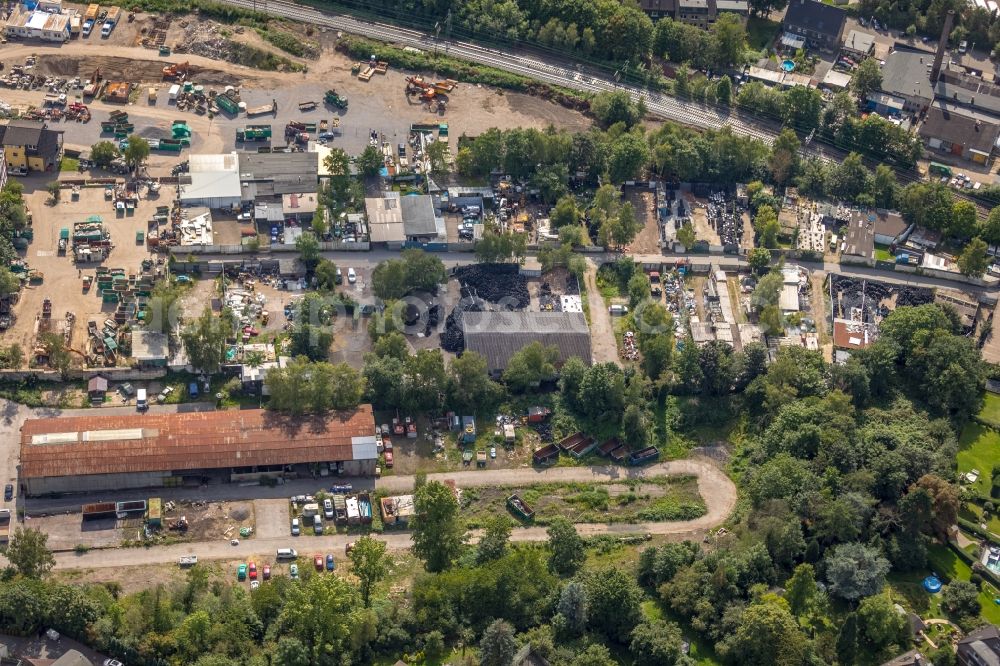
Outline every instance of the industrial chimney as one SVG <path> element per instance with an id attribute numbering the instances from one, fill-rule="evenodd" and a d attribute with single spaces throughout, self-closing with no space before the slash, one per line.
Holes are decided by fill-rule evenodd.
<path id="1" fill-rule="evenodd" d="M 943 58 L 950 34 L 954 24 L 955 14 L 954 10 L 949 10 L 946 16 L 934 60 L 931 72 L 930 79 L 932 86 L 936 84 L 940 76 L 940 72 Z"/>

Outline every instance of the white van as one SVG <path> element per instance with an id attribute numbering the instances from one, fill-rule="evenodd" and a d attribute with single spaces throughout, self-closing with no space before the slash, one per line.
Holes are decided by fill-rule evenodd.
<path id="1" fill-rule="evenodd" d="M 136 407 L 138 411 L 144 411 L 148 409 L 147 390 L 143 388 L 139 388 L 141 389 L 137 389 L 136 400 Z"/>
<path id="2" fill-rule="evenodd" d="M 619 316 L 628 314 L 628 306 L 616 304 L 609 307 L 609 313 L 614 316 Z"/>
<path id="3" fill-rule="evenodd" d="M 297 553 L 294 549 L 290 548 L 277 548 L 276 558 L 279 560 L 289 560 L 297 558 Z"/>
<path id="4" fill-rule="evenodd" d="M 300 536 L 300 522 L 298 518 L 293 518 L 291 522 L 291 534 L 294 536 Z"/>

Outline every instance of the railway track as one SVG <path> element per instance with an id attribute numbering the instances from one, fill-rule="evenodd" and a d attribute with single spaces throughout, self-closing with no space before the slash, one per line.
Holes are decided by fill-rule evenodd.
<path id="1" fill-rule="evenodd" d="M 348 15 L 326 12 L 283 0 L 219 0 L 223 4 L 254 11 L 261 11 L 284 18 L 342 31 L 380 41 L 391 42 L 423 50 L 438 49 L 449 55 L 565 88 L 591 93 L 624 90 L 634 98 L 643 100 L 649 112 L 663 119 L 695 128 L 717 130 L 729 125 L 736 134 L 752 137 L 771 145 L 781 128 L 733 110 L 721 110 L 627 84 L 620 84 L 612 79 L 589 72 L 578 66 L 557 62 L 549 62 L 537 57 L 492 48 L 466 41 L 437 39 L 421 31 L 358 19 Z M 847 156 L 846 152 L 826 144 L 812 143 L 801 148 L 805 157 L 815 157 L 831 163 L 839 163 Z M 955 196 L 975 203 L 980 216 L 986 217 L 991 207 L 978 198 L 961 191 L 954 191 Z M 913 170 L 895 167 L 897 179 L 902 185 L 922 180 Z M 872 169 L 879 163 L 867 157 L 864 162 Z"/>

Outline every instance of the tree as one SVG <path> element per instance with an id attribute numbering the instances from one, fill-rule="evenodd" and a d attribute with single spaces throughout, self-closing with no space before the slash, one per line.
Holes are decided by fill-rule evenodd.
<path id="1" fill-rule="evenodd" d="M 572 637 L 581 636 L 586 629 L 588 620 L 587 592 L 584 585 L 578 581 L 571 581 L 562 589 L 557 606 L 557 616 L 562 630 Z"/>
<path id="2" fill-rule="evenodd" d="M 753 248 L 748 252 L 747 259 L 751 271 L 759 275 L 765 272 L 770 264 L 771 258 L 770 252 L 765 248 Z"/>
<path id="3" fill-rule="evenodd" d="M 366 177 L 377 176 L 384 165 L 384 159 L 380 151 L 376 146 L 368 145 L 356 159 L 356 163 L 359 171 Z"/>
<path id="4" fill-rule="evenodd" d="M 954 580 L 942 588 L 941 597 L 941 607 L 945 610 L 949 617 L 958 622 L 965 624 L 971 623 L 980 616 L 981 609 L 979 601 L 979 591 L 975 585 L 970 582 L 961 580 Z"/>
<path id="5" fill-rule="evenodd" d="M 371 280 L 372 288 L 375 295 L 384 300 L 391 300 L 401 298 L 412 290 L 426 291 L 435 293 L 439 284 L 446 280 L 447 272 L 440 258 L 418 249 L 409 249 L 402 252 L 399 259 L 392 259 L 382 262 L 373 270 Z"/>
<path id="6" fill-rule="evenodd" d="M 964 275 L 972 277 L 979 278 L 985 274 L 990 262 L 987 252 L 988 248 L 987 244 L 981 238 L 975 238 L 967 244 L 959 256 L 957 261 L 960 272 Z"/>
<path id="7" fill-rule="evenodd" d="M 290 636 L 285 636 L 280 638 L 277 644 L 275 652 L 275 666 L 310 666 L 310 655 L 308 650 L 298 638 Z"/>
<path id="8" fill-rule="evenodd" d="M 642 618 L 641 605 L 643 594 L 632 574 L 621 568 L 613 567 L 599 570 L 587 575 L 584 581 L 586 589 L 589 608 L 589 620 L 591 628 L 604 634 L 610 639 L 622 644 L 627 644 L 632 631 Z"/>
<path id="9" fill-rule="evenodd" d="M 295 358 L 284 367 L 274 368 L 268 372 L 265 381 L 271 396 L 268 406 L 272 409 L 294 414 L 311 413 L 321 413 L 329 410 L 350 411 L 357 407 L 365 388 L 364 381 L 358 372 L 345 363 L 334 365 L 324 362 L 314 362 L 300 356 Z"/>
<path id="10" fill-rule="evenodd" d="M 439 140 L 431 143 L 427 148 L 427 155 L 431 165 L 431 175 L 440 176 L 448 174 L 451 168 L 450 161 L 451 156 L 449 146 L 447 140 Z"/>
<path id="11" fill-rule="evenodd" d="M 617 666 L 618 662 L 612 658 L 610 651 L 607 647 L 599 643 L 592 643 L 584 650 L 576 655 L 568 666 Z"/>
<path id="12" fill-rule="evenodd" d="M 91 159 L 98 167 L 107 168 L 120 154 L 118 146 L 114 143 L 110 141 L 100 141 L 92 145 L 91 150 Z"/>
<path id="13" fill-rule="evenodd" d="M 839 663 L 844 664 L 852 664 L 856 663 L 858 647 L 858 635 L 859 631 L 857 614 L 851 611 L 846 617 L 837 637 L 836 648 L 836 652 Z"/>
<path id="14" fill-rule="evenodd" d="M 350 176 L 350 158 L 344 150 L 340 148 L 330 148 L 328 153 L 324 159 L 324 166 L 330 176 L 338 178 L 345 178 Z"/>
<path id="15" fill-rule="evenodd" d="M 975 206 L 971 201 L 965 200 L 961 200 L 954 203 L 952 211 L 951 220 L 946 231 L 951 235 L 964 240 L 971 238 L 976 234 L 978 229 L 977 218 L 977 211 Z"/>
<path id="16" fill-rule="evenodd" d="M 486 358 L 476 352 L 466 351 L 459 357 L 454 359 L 449 366 L 449 404 L 462 414 L 476 413 L 489 409 L 503 393 L 502 387 L 490 379 Z"/>
<path id="17" fill-rule="evenodd" d="M 363 375 L 367 387 L 366 399 L 378 408 L 385 409 L 396 409 L 401 407 L 403 403 L 405 368 L 403 359 L 391 356 L 380 356 L 376 354 L 366 354 Z"/>
<path id="18" fill-rule="evenodd" d="M 0 266 L 0 296 L 10 295 L 19 292 L 21 285 L 20 279 L 15 275 L 5 266 Z"/>
<path id="19" fill-rule="evenodd" d="M 510 666 L 517 651 L 518 646 L 514 636 L 514 629 L 508 622 L 499 619 L 492 622 L 484 631 L 480 644 L 480 666 Z"/>
<path id="20" fill-rule="evenodd" d="M 732 81 L 728 75 L 723 75 L 716 83 L 715 95 L 718 103 L 724 106 L 728 106 L 731 102 L 732 96 Z"/>
<path id="21" fill-rule="evenodd" d="M 136 135 L 130 135 L 127 140 L 127 144 L 123 156 L 126 163 L 130 169 L 135 169 L 143 164 L 150 154 L 150 147 L 148 142 L 143 138 Z"/>
<path id="22" fill-rule="evenodd" d="M 780 229 L 776 211 L 769 205 L 762 205 L 758 209 L 753 221 L 754 228 L 757 233 L 760 247 L 770 249 L 774 249 L 778 247 L 778 236 Z"/>
<path id="23" fill-rule="evenodd" d="M 829 175 L 829 189 L 832 194 L 854 201 L 863 193 L 870 191 L 871 174 L 858 153 L 851 152 L 841 163 L 833 168 Z"/>
<path id="24" fill-rule="evenodd" d="M 316 280 L 317 288 L 331 292 L 335 291 L 337 283 L 337 267 L 333 262 L 325 259 L 320 259 L 314 271 L 314 276 Z"/>
<path id="25" fill-rule="evenodd" d="M 54 180 L 47 183 L 46 188 L 49 193 L 51 204 L 54 205 L 59 202 L 61 193 L 61 184 L 59 180 Z"/>
<path id="26" fill-rule="evenodd" d="M 895 207 L 898 187 L 895 172 L 891 167 L 880 163 L 875 170 L 872 182 L 872 194 L 874 201 L 876 207 L 890 209 Z"/>
<path id="27" fill-rule="evenodd" d="M 326 664 L 339 662 L 341 654 L 351 654 L 353 645 L 359 644 L 371 619 L 361 611 L 359 595 L 350 583 L 343 577 L 312 575 L 298 584 L 286 586 L 285 602 L 275 621 L 268 629 L 278 636 L 295 636 L 304 644 L 309 652 L 309 664 Z"/>
<path id="28" fill-rule="evenodd" d="M 308 270 L 312 270 L 320 261 L 320 242 L 316 235 L 310 231 L 305 231 L 296 238 L 295 246 L 300 255 L 301 260 Z"/>
<path id="29" fill-rule="evenodd" d="M 331 366 L 329 381 L 329 409 L 341 411 L 347 411 L 356 409 L 364 392 L 365 385 L 360 373 L 345 362 Z"/>
<path id="30" fill-rule="evenodd" d="M 192 366 L 210 375 L 216 373 L 225 359 L 226 348 L 225 343 L 233 332 L 234 318 L 230 310 L 224 309 L 219 317 L 215 316 L 210 307 L 206 306 L 201 315 L 182 331 L 181 336 L 187 355 Z"/>
<path id="31" fill-rule="evenodd" d="M 554 345 L 545 346 L 541 342 L 535 341 L 519 350 L 511 357 L 506 368 L 503 373 L 503 380 L 510 390 L 516 393 L 521 393 L 533 388 L 537 388 L 542 381 L 553 378 L 556 373 L 556 364 L 559 358 L 558 348 Z"/>
<path id="32" fill-rule="evenodd" d="M 7 559 L 17 572 L 27 578 L 39 579 L 49 572 L 56 563 L 52 553 L 47 546 L 47 534 L 37 529 L 18 526 L 11 537 L 4 553 Z"/>
<path id="33" fill-rule="evenodd" d="M 911 486 L 910 491 L 925 490 L 931 499 L 930 529 L 933 536 L 943 543 L 947 542 L 952 525 L 957 525 L 959 511 L 961 504 L 961 493 L 957 486 L 934 474 L 927 474 L 920 477 L 915 484 Z"/>
<path id="34" fill-rule="evenodd" d="M 630 128 L 642 119 L 638 108 L 628 93 L 624 91 L 616 91 L 614 92 L 602 92 L 595 96 L 591 103 L 591 111 L 600 124 L 606 128 L 619 123 L 623 123 L 626 129 Z"/>
<path id="35" fill-rule="evenodd" d="M 353 568 L 353 573 L 359 578 L 359 590 L 363 603 L 366 608 L 370 606 L 371 590 L 389 574 L 389 560 L 387 555 L 385 542 L 366 535 L 357 540 L 349 555 Z"/>
<path id="36" fill-rule="evenodd" d="M 773 664 L 777 666 L 789 666 L 806 663 L 807 641 L 790 612 L 784 599 L 772 594 L 764 594 L 761 599 L 748 606 L 739 617 L 735 632 L 721 642 L 722 652 L 738 664 Z"/>
<path id="37" fill-rule="evenodd" d="M 868 597 L 862 600 L 858 608 L 857 615 L 869 653 L 876 654 L 891 647 L 893 651 L 898 651 L 908 644 L 910 638 L 909 627 L 905 615 L 898 613 L 889 595 L 883 593 Z M 976 607 L 978 613 L 978 591 L 976 591 Z"/>
<path id="38" fill-rule="evenodd" d="M 886 575 L 889 570 L 889 563 L 875 548 L 861 543 L 853 542 L 838 545 L 829 552 L 826 559 L 826 574 L 831 594 L 849 601 L 853 601 L 876 594 L 882 589 Z"/>
<path id="39" fill-rule="evenodd" d="M 783 95 L 784 104 L 783 115 L 786 123 L 801 131 L 806 132 L 815 128 L 819 125 L 821 111 L 823 104 L 822 95 L 819 90 L 803 86 L 794 86 Z"/>
<path id="40" fill-rule="evenodd" d="M 696 233 L 692 224 L 686 221 L 677 231 L 676 238 L 687 250 L 692 249 L 697 241 Z"/>
<path id="41" fill-rule="evenodd" d="M 547 530 L 548 543 L 550 551 L 549 567 L 552 571 L 561 576 L 571 576 L 579 570 L 586 558 L 584 543 L 572 523 L 561 517 L 553 520 Z"/>
<path id="42" fill-rule="evenodd" d="M 509 540 L 513 526 L 510 519 L 505 515 L 501 514 L 488 519 L 482 536 L 477 546 L 476 557 L 477 564 L 482 565 L 500 559 L 506 554 Z"/>
<path id="43" fill-rule="evenodd" d="M 465 530 L 458 515 L 458 505 L 452 492 L 448 487 L 438 481 L 430 481 L 418 489 L 414 496 L 414 517 L 411 522 L 413 553 L 424 560 L 426 569 L 431 572 L 439 572 L 448 568 L 460 552 L 465 539 Z"/>
<path id="44" fill-rule="evenodd" d="M 633 656 L 635 666 L 669 666 L 678 662 L 683 656 L 682 646 L 684 642 L 683 635 L 678 625 L 674 623 L 660 620 L 646 620 L 636 626 L 631 635 L 630 651 Z"/>
<path id="45" fill-rule="evenodd" d="M 625 407 L 625 379 L 621 367 L 614 363 L 608 362 L 591 366 L 584 376 L 579 388 L 578 403 L 586 406 L 588 417 L 597 421 L 618 420 Z"/>
<path id="46" fill-rule="evenodd" d="M 879 91 L 881 89 L 882 77 L 881 69 L 877 60 L 870 58 L 865 58 L 855 71 L 851 83 L 851 88 L 856 94 L 859 102 L 864 103 L 867 99 L 870 93 Z"/>
<path id="47" fill-rule="evenodd" d="M 793 129 L 784 128 L 775 140 L 769 161 L 769 166 L 774 182 L 779 186 L 783 186 L 789 182 L 795 177 L 799 164 L 799 152 L 801 144 Z"/>
<path id="48" fill-rule="evenodd" d="M 1000 244 L 1000 205 L 991 210 L 981 230 L 980 237 L 991 245 L 995 245 Z"/>
<path id="49" fill-rule="evenodd" d="M 409 345 L 404 335 L 397 331 L 390 331 L 376 340 L 373 346 L 373 352 L 376 356 L 384 358 L 389 357 L 403 361 L 409 357 L 410 353 Z"/>
<path id="50" fill-rule="evenodd" d="M 805 563 L 797 566 L 785 586 L 786 588 L 785 598 L 788 602 L 790 611 L 794 616 L 799 617 L 807 613 L 811 606 L 818 592 L 812 564 Z"/>
<path id="51" fill-rule="evenodd" d="M 717 67 L 724 69 L 744 62 L 744 50 L 746 39 L 746 30 L 740 18 L 733 14 L 726 13 L 720 15 L 715 23 L 710 29 L 713 38 L 714 48 L 714 60 Z"/>
<path id="52" fill-rule="evenodd" d="M 550 215 L 550 221 L 554 227 L 559 228 L 566 226 L 579 224 L 580 213 L 577 207 L 575 198 L 571 195 L 565 195 L 558 200 Z"/>

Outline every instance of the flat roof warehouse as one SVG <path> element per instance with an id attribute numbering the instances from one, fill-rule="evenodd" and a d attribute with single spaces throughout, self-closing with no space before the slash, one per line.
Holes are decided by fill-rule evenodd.
<path id="1" fill-rule="evenodd" d="M 267 410 L 248 410 L 115 416 L 109 415 L 29 420 L 21 428 L 21 480 L 31 494 L 170 485 L 169 477 L 195 476 L 204 471 L 248 470 L 327 462 L 351 464 L 351 474 L 372 474 L 377 456 L 374 433 L 374 420 L 371 405 L 361 405 L 353 412 L 311 417 L 286 417 Z"/>

